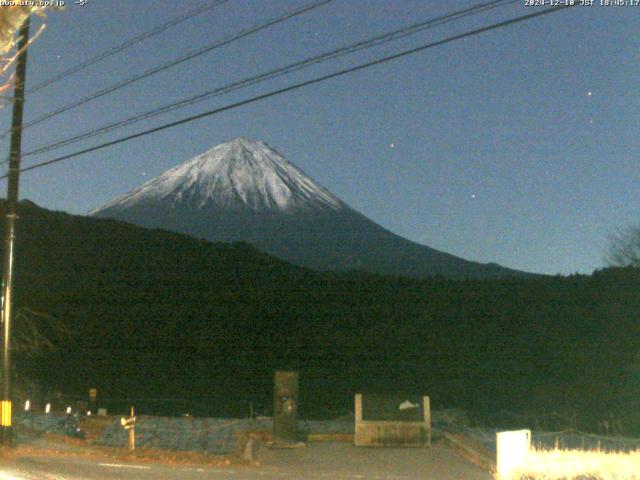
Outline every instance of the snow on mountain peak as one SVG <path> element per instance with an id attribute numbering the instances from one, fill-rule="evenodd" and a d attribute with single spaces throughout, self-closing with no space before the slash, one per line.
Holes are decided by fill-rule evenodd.
<path id="1" fill-rule="evenodd" d="M 240 137 L 217 146 L 198 156 L 167 171 L 130 192 L 118 197 L 90 214 L 109 209 L 119 210 L 139 205 L 169 202 L 175 207 L 183 206 L 198 209 L 210 207 L 230 209 L 249 209 L 255 211 L 313 209 L 341 209 L 347 206 L 327 190 L 317 184 L 302 171 L 265 143 Z"/>

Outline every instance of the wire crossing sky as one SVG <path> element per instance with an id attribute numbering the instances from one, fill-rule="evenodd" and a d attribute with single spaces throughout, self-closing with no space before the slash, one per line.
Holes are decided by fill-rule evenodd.
<path id="1" fill-rule="evenodd" d="M 551 8 L 530 14 L 517 17 L 502 22 L 466 32 L 434 42 L 365 63 L 289 86 L 240 101 L 236 103 L 162 125 L 148 130 L 123 137 L 82 150 L 76 152 L 21 168 L 20 172 L 25 172 L 48 166 L 56 163 L 142 137 L 217 114 L 275 96 L 279 95 L 355 72 L 391 61 L 454 41 L 463 39 L 498 28 L 501 28 L 545 15 L 557 12 L 571 6 L 565 6 L 557 8 Z M 0 179 L 7 178 L 9 175 L 3 175 Z"/>
<path id="2" fill-rule="evenodd" d="M 264 140 L 347 203 L 385 227 L 412 240 L 474 261 L 495 262 L 512 268 L 547 273 L 589 272 L 601 266 L 608 235 L 618 227 L 638 222 L 638 127 L 640 68 L 637 46 L 640 7 L 577 7 L 506 28 L 490 31 L 367 69 L 237 108 L 23 175 L 20 194 L 47 208 L 82 214 L 219 143 L 240 136 Z M 29 151 L 245 79 L 426 20 L 474 6 L 479 1 L 439 2 L 376 0 L 336 0 L 327 5 L 230 44 L 26 130 L 23 151 Z M 27 122 L 115 83 L 306 4 L 295 0 L 273 0 L 256 9 L 254 0 L 231 0 L 42 89 L 25 103 Z M 46 31 L 30 50 L 26 90 L 143 33 L 163 25 L 195 8 L 168 1 L 109 0 L 50 14 Z M 318 78 L 522 15 L 534 14 L 542 8 L 525 6 L 524 0 L 289 73 L 215 97 L 103 134 L 99 142 L 107 142 Z M 78 144 L 57 150 L 61 157 L 96 144 L 82 139 Z M 2 131 L 10 126 L 10 110 L 0 112 Z"/>
<path id="3" fill-rule="evenodd" d="M 473 15 L 514 2 L 514 0 L 499 0 L 489 2 L 417 23 L 404 28 L 380 35 L 311 57 L 262 74 L 243 79 L 224 86 L 177 101 L 152 110 L 147 111 L 78 135 L 36 148 L 37 149 L 22 154 L 23 157 L 44 153 L 115 129 L 186 106 L 251 85 L 284 75 L 320 62 L 326 61 L 367 48 L 398 39 L 411 34 L 471 15 Z"/>
<path id="4" fill-rule="evenodd" d="M 150 77 L 207 53 L 245 37 L 306 12 L 327 4 L 334 0 L 317 0 L 292 11 L 288 11 L 281 15 L 264 23 L 257 25 L 215 42 L 213 44 L 204 46 L 163 64 L 151 68 L 138 75 L 127 78 L 98 91 L 85 96 L 73 102 L 23 124 L 22 130 L 41 123 L 49 119 L 119 90 L 139 81 Z M 4 138 L 10 132 L 8 131 L 0 135 L 0 138 Z"/>
<path id="5" fill-rule="evenodd" d="M 210 1 L 201 5 L 148 31 L 127 40 L 120 44 L 108 49 L 61 72 L 31 88 L 27 93 L 34 93 L 43 89 L 64 78 L 77 73 L 109 57 L 120 53 L 127 49 L 132 47 L 139 43 L 162 33 L 171 28 L 176 26 L 193 17 L 204 13 L 230 0 L 218 0 Z"/>

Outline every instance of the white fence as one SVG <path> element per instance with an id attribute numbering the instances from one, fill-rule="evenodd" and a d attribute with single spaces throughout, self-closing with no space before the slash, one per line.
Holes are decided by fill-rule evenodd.
<path id="1" fill-rule="evenodd" d="M 640 480 L 640 450 L 624 451 L 614 450 L 604 451 L 599 448 L 595 450 L 551 448 L 547 449 L 531 447 L 531 430 L 496 432 L 496 478 L 500 480 L 518 480 L 522 478 L 542 478 L 550 480 L 573 478 L 590 478 L 606 480 Z"/>

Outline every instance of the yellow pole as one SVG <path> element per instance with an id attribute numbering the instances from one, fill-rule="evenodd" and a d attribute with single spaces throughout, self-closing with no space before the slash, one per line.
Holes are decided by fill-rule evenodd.
<path id="1" fill-rule="evenodd" d="M 129 453 L 133 452 L 135 448 L 135 422 L 132 427 L 129 431 Z M 134 418 L 135 413 L 133 408 L 135 407 L 131 406 L 131 413 L 130 418 Z"/>

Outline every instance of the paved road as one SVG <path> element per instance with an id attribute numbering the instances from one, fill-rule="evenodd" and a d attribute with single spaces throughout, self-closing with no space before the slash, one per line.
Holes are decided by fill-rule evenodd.
<path id="1" fill-rule="evenodd" d="M 360 479 L 383 480 L 492 480 L 490 474 L 464 460 L 442 443 L 437 443 L 428 449 L 356 448 L 350 444 L 336 443 L 318 443 L 299 449 L 274 450 L 263 447 L 259 453 L 260 465 L 219 467 L 171 466 L 152 464 L 121 464 L 109 461 L 72 457 L 43 457 L 29 456 L 16 459 L 11 465 L 4 465 L 0 470 L 0 480 L 69 480 L 92 479 L 110 480 L 120 479 L 127 480 L 148 479 L 171 480 L 175 479 L 250 480 L 264 479 L 311 480 L 329 479 L 334 480 L 355 480 Z"/>

